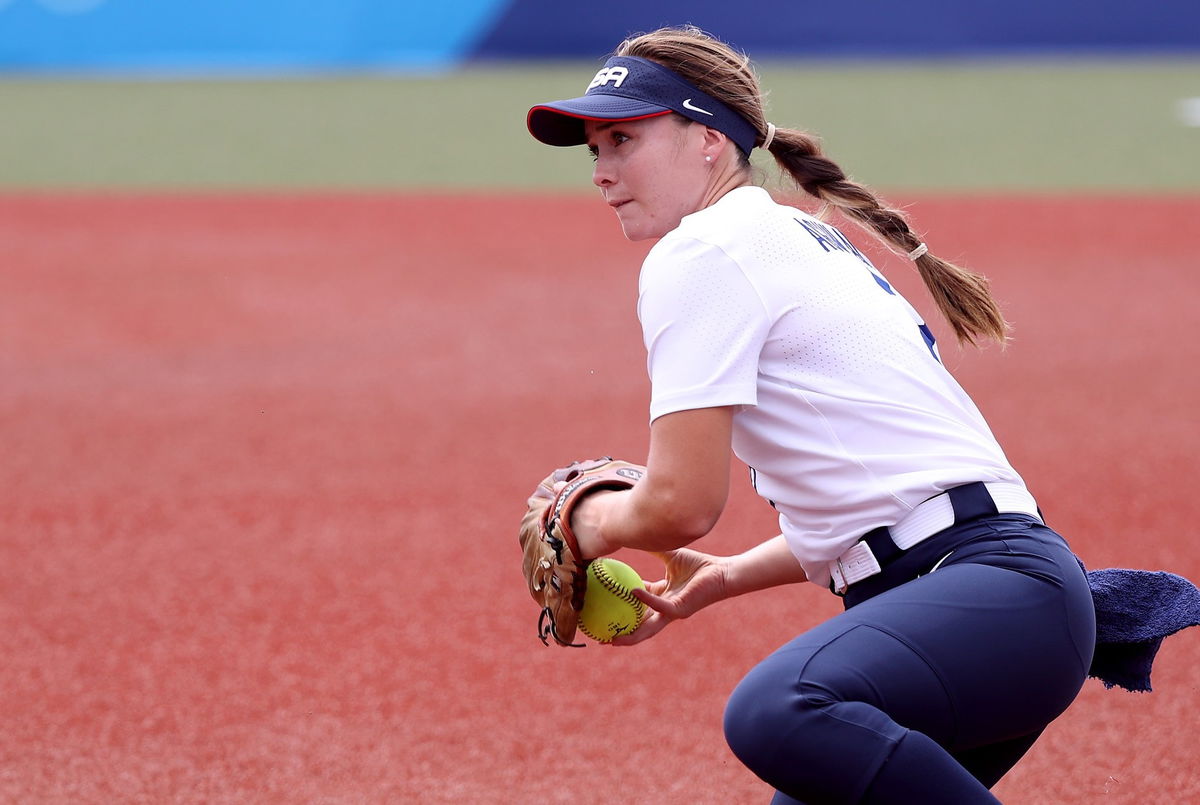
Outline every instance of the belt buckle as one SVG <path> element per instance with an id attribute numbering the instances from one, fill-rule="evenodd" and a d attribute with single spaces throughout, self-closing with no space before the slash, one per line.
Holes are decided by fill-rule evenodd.
<path id="1" fill-rule="evenodd" d="M 836 595 L 843 596 L 851 585 L 882 572 L 882 567 L 868 544 L 861 540 L 845 552 L 829 565 L 831 577 L 830 588 Z"/>
<path id="2" fill-rule="evenodd" d="M 846 593 L 848 586 L 841 568 L 839 560 L 835 560 L 829 564 L 830 575 L 831 575 L 829 586 L 831 592 L 838 596 L 844 597 Z"/>

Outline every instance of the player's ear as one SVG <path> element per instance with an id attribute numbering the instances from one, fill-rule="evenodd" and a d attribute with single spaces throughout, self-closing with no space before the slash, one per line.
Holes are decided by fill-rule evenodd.
<path id="1" fill-rule="evenodd" d="M 709 162 L 715 162 L 724 149 L 729 141 L 727 135 L 710 127 L 698 124 L 703 130 L 701 145 L 701 155 Z"/>

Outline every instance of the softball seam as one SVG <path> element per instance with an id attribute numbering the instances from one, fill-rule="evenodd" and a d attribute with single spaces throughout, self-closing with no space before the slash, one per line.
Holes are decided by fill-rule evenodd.
<path id="1" fill-rule="evenodd" d="M 641 623 L 644 616 L 645 605 L 632 594 L 632 590 L 625 590 L 605 569 L 605 564 L 600 561 L 595 561 L 589 567 L 594 569 L 595 576 L 604 589 L 632 606 L 636 614 L 637 626 Z M 599 642 L 604 642 L 602 636 L 593 634 L 584 623 L 580 622 L 579 627 L 588 637 Z"/>
<path id="2" fill-rule="evenodd" d="M 603 563 L 598 563 L 595 575 L 607 590 L 632 606 L 638 614 L 640 619 L 644 605 L 640 600 L 633 595 L 632 590 L 623 587 L 607 572 L 606 567 Z"/>

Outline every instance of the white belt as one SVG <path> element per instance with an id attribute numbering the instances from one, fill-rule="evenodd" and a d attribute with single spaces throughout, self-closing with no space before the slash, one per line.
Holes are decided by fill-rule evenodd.
<path id="1" fill-rule="evenodd" d="M 892 541 L 900 550 L 907 550 L 955 524 L 955 514 L 949 492 L 944 492 L 919 504 L 894 525 L 887 528 Z M 882 566 L 866 541 L 860 541 L 827 565 L 832 579 L 831 588 L 840 596 L 851 585 L 882 572 Z M 1021 513 L 1040 518 L 1036 501 L 1022 485 L 1005 482 L 986 482 L 984 485 L 999 513 Z"/>

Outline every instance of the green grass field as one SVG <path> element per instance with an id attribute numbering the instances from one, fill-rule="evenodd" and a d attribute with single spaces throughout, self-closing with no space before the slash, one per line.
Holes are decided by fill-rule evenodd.
<path id="1" fill-rule="evenodd" d="M 582 149 L 549 149 L 534 142 L 523 129 L 524 112 L 533 103 L 579 94 L 593 65 L 479 66 L 440 76 L 348 76 L 270 80 L 0 80 L 0 189 L 128 189 L 395 188 L 588 189 L 589 162 Z M 881 188 L 939 190 L 1195 192 L 1200 189 L 1200 127 L 1184 125 L 1178 110 L 1183 99 L 1200 96 L 1200 60 L 1180 61 L 843 63 L 766 64 L 761 67 L 774 123 L 817 131 L 826 141 L 827 151 L 860 180 Z"/>

